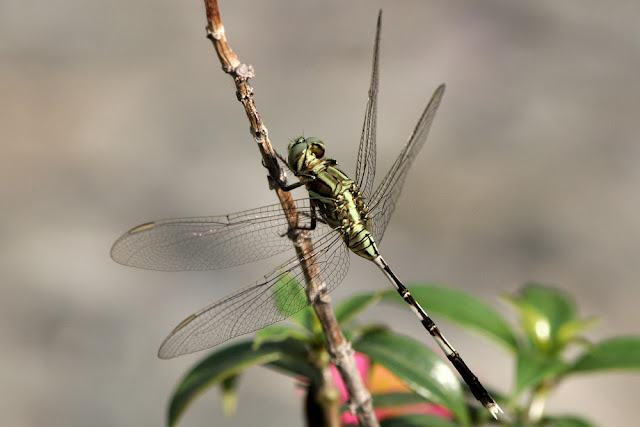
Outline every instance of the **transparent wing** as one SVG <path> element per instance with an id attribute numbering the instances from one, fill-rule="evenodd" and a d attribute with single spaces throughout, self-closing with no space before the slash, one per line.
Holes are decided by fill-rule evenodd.
<path id="1" fill-rule="evenodd" d="M 157 221 L 138 226 L 121 236 L 114 244 L 111 250 L 111 256 L 117 262 L 125 265 L 154 270 L 168 271 L 205 270 L 217 269 L 250 262 L 268 257 L 292 249 L 292 243 L 286 236 L 288 228 L 287 215 L 279 203 L 241 212 L 222 216 L 183 218 Z M 301 226 L 309 225 L 311 212 L 308 198 L 294 201 L 298 212 Z M 331 228 L 318 220 L 317 228 L 311 233 L 313 237 L 327 233 Z"/>
<path id="2" fill-rule="evenodd" d="M 177 326 L 161 345 L 158 355 L 163 359 L 171 358 L 209 348 L 240 335 L 252 332 L 279 321 L 297 312 L 309 304 L 306 298 L 299 295 L 305 295 L 305 279 L 299 258 L 294 257 L 261 279 L 240 289 L 190 316 Z M 314 257 L 330 292 L 343 280 L 349 266 L 349 253 L 338 234 L 329 232 L 314 243 L 314 252 L 308 257 Z"/>
<path id="3" fill-rule="evenodd" d="M 385 230 L 389 222 L 404 183 L 407 173 L 419 151 L 423 146 L 445 90 L 444 83 L 436 89 L 402 151 L 369 202 L 371 221 L 370 229 L 376 242 L 380 244 Z"/>
<path id="4" fill-rule="evenodd" d="M 378 82 L 378 68 L 379 48 L 381 25 L 381 11 L 378 18 L 373 57 L 372 72 L 366 109 L 365 116 L 357 158 L 356 173 L 356 183 L 360 188 L 365 198 L 369 198 L 372 192 L 376 166 L 376 130 L 377 108 Z"/>

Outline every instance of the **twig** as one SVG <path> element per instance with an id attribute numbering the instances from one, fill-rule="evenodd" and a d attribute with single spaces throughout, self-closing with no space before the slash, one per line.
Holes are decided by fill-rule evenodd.
<path id="1" fill-rule="evenodd" d="M 308 234 L 298 229 L 298 215 L 291 194 L 276 185 L 274 189 L 284 210 L 288 216 L 289 234 L 298 257 L 302 262 L 307 288 L 307 294 L 321 323 L 327 343 L 327 351 L 342 377 L 350 397 L 350 404 L 358 418 L 361 426 L 379 426 L 374 413 L 371 396 L 365 387 L 357 368 L 350 343 L 344 338 L 330 305 L 330 300 L 326 292 L 326 285 L 321 278 L 314 257 L 306 255 L 313 253 L 313 246 Z M 237 98 L 243 105 L 251 126 L 251 131 L 261 153 L 265 167 L 269 170 L 270 178 L 274 180 L 281 177 L 282 172 L 277 161 L 276 154 L 269 140 L 268 132 L 255 106 L 252 87 L 248 83 L 248 79 L 254 77 L 253 68 L 249 65 L 242 63 L 228 45 L 218 7 L 217 0 L 205 0 L 207 23 L 207 36 L 212 42 L 222 65 L 223 71 L 233 77 L 236 88 Z"/>

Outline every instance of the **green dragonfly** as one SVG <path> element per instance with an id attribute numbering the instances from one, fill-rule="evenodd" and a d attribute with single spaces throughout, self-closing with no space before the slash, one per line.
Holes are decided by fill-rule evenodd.
<path id="1" fill-rule="evenodd" d="M 314 243 L 314 251 L 306 256 L 314 259 L 328 292 L 338 286 L 346 274 L 349 266 L 349 250 L 377 265 L 412 309 L 468 385 L 474 396 L 496 417 L 501 410 L 435 324 L 393 272 L 380 254 L 378 248 L 395 207 L 409 169 L 425 141 L 446 86 L 438 86 L 399 156 L 377 189 L 373 192 L 376 158 L 376 123 L 378 80 L 378 58 L 381 22 L 379 17 L 374 49 L 372 73 L 368 100 L 358 154 L 355 182 L 336 167 L 337 161 L 324 157 L 326 145 L 318 138 L 299 138 L 289 143 L 287 165 L 299 180 L 296 184 L 275 183 L 286 191 L 305 185 L 310 197 L 294 201 L 300 228 L 308 231 Z M 278 204 L 227 215 L 161 220 L 140 225 L 127 232 L 116 241 L 111 251 L 112 258 L 121 264 L 154 270 L 173 271 L 218 269 L 255 261 L 292 249 L 292 244 L 287 238 L 289 213 Z M 305 260 L 295 256 L 259 279 L 189 316 L 176 327 L 161 345 L 158 356 L 165 359 L 209 348 L 240 335 L 252 332 L 284 319 L 312 303 L 297 297 L 305 281 L 303 266 Z"/>

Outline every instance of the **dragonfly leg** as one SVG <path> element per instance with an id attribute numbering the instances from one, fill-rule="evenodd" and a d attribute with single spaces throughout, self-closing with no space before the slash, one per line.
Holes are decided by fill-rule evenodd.
<path id="1" fill-rule="evenodd" d="M 315 204 L 311 201 L 311 210 L 309 215 L 310 221 L 309 225 L 299 225 L 296 227 L 291 227 L 285 232 L 280 234 L 280 237 L 288 236 L 290 239 L 295 240 L 295 235 L 294 237 L 295 232 L 300 231 L 311 231 L 316 229 L 317 225 L 317 219 L 316 208 Z"/>
<path id="2" fill-rule="evenodd" d="M 282 185 L 286 185 L 286 174 L 281 167 L 280 169 L 278 162 L 273 164 L 274 165 L 268 166 L 263 159 L 262 164 L 269 172 L 267 177 L 269 185 L 269 190 L 274 190 L 277 188 L 282 187 Z M 276 156 L 282 160 L 286 165 L 286 163 L 280 155 L 276 152 Z"/>
<path id="3" fill-rule="evenodd" d="M 283 180 L 282 175 L 276 177 L 270 172 L 267 178 L 269 182 L 269 188 L 274 189 L 279 188 L 287 192 L 295 189 L 305 184 L 299 181 L 293 184 L 287 184 L 286 177 Z"/>
<path id="4" fill-rule="evenodd" d="M 311 210 L 309 215 L 310 221 L 309 225 L 298 225 L 297 227 L 293 227 L 285 234 L 289 234 L 293 231 L 297 231 L 299 230 L 306 231 L 311 231 L 316 229 L 317 223 L 317 213 L 315 204 L 311 200 L 310 207 L 311 205 Z"/>
<path id="5" fill-rule="evenodd" d="M 433 321 L 391 270 L 381 256 L 377 256 L 373 261 L 385 274 L 392 283 L 400 295 L 410 306 L 425 328 L 429 332 L 468 386 L 475 398 L 482 403 L 485 408 L 497 419 L 498 412 L 503 412 L 502 410 L 482 385 L 479 380 L 468 367 L 463 360 L 460 355 L 447 340 Z"/>
<path id="6" fill-rule="evenodd" d="M 285 191 L 290 191 L 304 185 L 303 182 L 298 182 L 288 185 L 286 179 L 286 175 L 277 163 L 274 167 L 267 166 L 263 159 L 262 165 L 270 171 L 267 177 L 269 184 L 269 188 L 273 190 L 274 189 L 279 188 Z M 275 155 L 286 165 L 287 163 L 285 159 L 278 153 Z"/>
<path id="7" fill-rule="evenodd" d="M 300 181 L 290 185 L 286 184 L 286 181 L 282 182 L 277 182 L 278 187 L 284 191 L 290 191 L 300 187 L 305 184 Z"/>
<path id="8" fill-rule="evenodd" d="M 296 227 L 300 230 L 306 230 L 310 231 L 315 229 L 317 225 L 317 215 L 316 206 L 312 199 L 310 205 L 311 209 L 310 214 L 310 224 L 307 226 L 300 226 Z"/>
<path id="9" fill-rule="evenodd" d="M 311 181 L 316 180 L 317 176 L 313 174 L 301 174 L 295 175 L 302 180 L 288 185 L 286 179 L 279 178 L 275 178 L 270 174 L 268 177 L 270 186 L 274 186 L 288 192 L 300 187 Z"/>

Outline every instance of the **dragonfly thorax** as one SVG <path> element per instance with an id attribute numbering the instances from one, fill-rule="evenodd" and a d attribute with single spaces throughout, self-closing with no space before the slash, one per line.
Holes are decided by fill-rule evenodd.
<path id="1" fill-rule="evenodd" d="M 336 167 L 336 161 L 324 158 L 325 150 L 325 144 L 318 138 L 314 137 L 306 138 L 300 137 L 289 144 L 289 165 L 295 174 L 308 190 L 311 201 L 327 224 L 331 227 L 340 232 L 345 242 L 353 252 L 368 259 L 373 259 L 379 255 L 374 241 L 369 231 L 370 221 L 367 207 L 358 185 L 345 174 Z"/>

